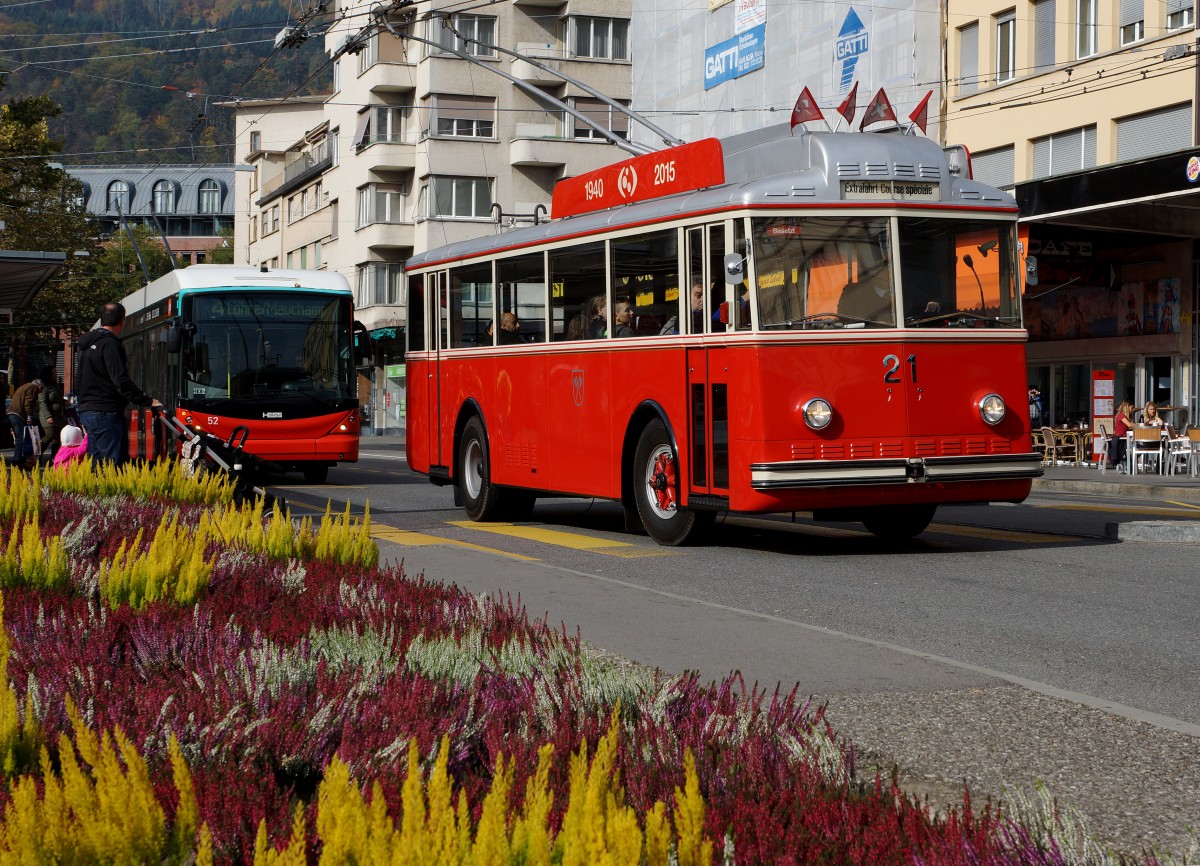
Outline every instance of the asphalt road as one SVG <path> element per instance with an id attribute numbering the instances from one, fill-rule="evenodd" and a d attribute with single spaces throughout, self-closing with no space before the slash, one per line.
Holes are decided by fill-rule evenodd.
<path id="1" fill-rule="evenodd" d="M 576 630 L 591 644 L 671 672 L 696 669 L 706 679 L 737 672 L 766 688 L 794 686 L 828 704 L 832 723 L 862 746 L 867 765 L 900 761 L 910 786 L 934 798 L 955 799 L 965 778 L 977 792 L 1000 795 L 1007 784 L 1027 789 L 1040 779 L 1078 805 L 1099 834 L 1125 851 L 1159 843 L 1180 851 L 1184 824 L 1200 825 L 1200 652 L 1196 644 L 1196 546 L 1109 541 L 1106 523 L 1149 519 L 1195 521 L 1200 508 L 1178 503 L 1041 495 L 1019 505 L 941 508 L 932 527 L 911 545 L 887 545 L 853 524 L 815 524 L 801 516 L 723 519 L 703 546 L 664 550 L 644 536 L 623 533 L 620 509 L 610 502 L 567 499 L 541 501 L 526 525 L 472 524 L 453 504 L 452 492 L 409 472 L 398 450 L 381 447 L 365 453 L 357 465 L 332 469 L 328 485 L 272 484 L 295 508 L 368 503 L 385 559 L 475 592 L 518 597 L 532 616 Z M 1130 810 L 1131 797 L 1150 804 Z"/>

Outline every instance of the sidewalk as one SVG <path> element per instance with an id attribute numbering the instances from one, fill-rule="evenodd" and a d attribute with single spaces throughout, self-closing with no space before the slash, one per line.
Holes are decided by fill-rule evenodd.
<path id="1" fill-rule="evenodd" d="M 1109 469 L 1103 473 L 1095 466 L 1056 465 L 1044 467 L 1044 477 L 1033 480 L 1033 493 L 1046 492 L 1092 496 L 1103 498 L 1127 498 L 1165 500 L 1193 503 L 1200 503 L 1200 477 L 1190 477 L 1186 475 L 1169 475 L 1147 474 L 1129 475 Z"/>

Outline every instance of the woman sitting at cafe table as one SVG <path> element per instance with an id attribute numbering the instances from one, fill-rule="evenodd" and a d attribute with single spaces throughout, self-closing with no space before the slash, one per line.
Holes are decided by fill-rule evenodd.
<path id="1" fill-rule="evenodd" d="M 1142 426 L 1146 426 L 1163 427 L 1165 423 L 1164 419 L 1158 414 L 1157 407 L 1154 402 L 1148 401 L 1145 405 L 1142 418 L 1140 422 Z"/>

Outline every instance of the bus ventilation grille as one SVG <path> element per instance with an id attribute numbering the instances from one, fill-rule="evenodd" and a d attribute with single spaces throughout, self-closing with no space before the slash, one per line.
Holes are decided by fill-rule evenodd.
<path id="1" fill-rule="evenodd" d="M 533 469 L 537 467 L 537 450 L 535 446 L 524 443 L 510 443 L 505 446 L 505 461 L 509 465 Z"/>

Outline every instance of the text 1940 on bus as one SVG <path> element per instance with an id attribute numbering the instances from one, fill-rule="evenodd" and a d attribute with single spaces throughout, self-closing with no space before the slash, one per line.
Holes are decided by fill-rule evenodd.
<path id="1" fill-rule="evenodd" d="M 351 289 L 342 275 L 317 271 L 260 269 L 218 265 L 197 265 L 170 272 L 122 301 L 128 311 L 123 337 L 132 376 L 148 393 L 160 395 L 167 409 L 189 427 L 225 438 L 245 438 L 245 450 L 282 470 L 300 470 L 309 482 L 324 482 L 330 465 L 358 460 L 360 423 Z M 167 454 L 168 437 L 148 411 L 134 413 L 130 427 L 130 456 L 152 459 Z"/>
<path id="2" fill-rule="evenodd" d="M 963 151 L 950 155 L 928 138 L 894 133 L 791 133 L 786 125 L 643 155 L 558 184 L 550 223 L 427 251 L 407 262 L 408 463 L 436 483 L 457 485 L 469 517 L 478 520 L 525 518 L 538 495 L 606 497 L 623 503 L 629 525 L 670 546 L 691 540 L 718 513 L 812 512 L 817 520 L 860 521 L 879 537 L 905 540 L 925 530 L 940 503 L 1022 501 L 1042 469 L 1029 438 L 1015 202 L 1009 195 L 971 179 Z M 679 169 L 671 180 L 655 184 L 654 167 L 671 162 Z"/>

